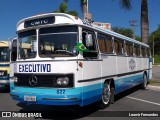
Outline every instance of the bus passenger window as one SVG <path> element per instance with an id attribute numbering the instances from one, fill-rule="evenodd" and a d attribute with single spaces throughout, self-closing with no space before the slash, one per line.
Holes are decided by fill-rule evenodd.
<path id="1" fill-rule="evenodd" d="M 117 40 L 118 39 L 114 40 L 115 49 L 115 53 L 118 55 L 122 55 L 123 53 L 122 54 L 123 41 Z"/>
<path id="2" fill-rule="evenodd" d="M 108 53 L 109 54 L 113 53 L 112 39 L 111 37 L 102 35 L 100 34 L 98 34 L 97 38 L 100 51 L 103 53 Z"/>
<path id="3" fill-rule="evenodd" d="M 126 42 L 126 52 L 128 56 L 132 56 L 133 54 L 133 44 L 128 42 Z"/>
<path id="4" fill-rule="evenodd" d="M 98 43 L 100 52 L 105 53 L 107 52 L 107 47 L 105 41 L 105 36 L 98 34 L 97 39 L 98 39 Z"/>
<path id="5" fill-rule="evenodd" d="M 142 57 L 146 57 L 146 54 L 145 47 L 141 47 L 141 53 Z"/>
<path id="6" fill-rule="evenodd" d="M 146 48 L 146 51 L 147 57 L 150 57 L 151 53 L 150 55 L 150 48 Z"/>
<path id="7" fill-rule="evenodd" d="M 108 36 L 106 36 L 105 39 L 106 49 L 107 53 L 111 53 L 109 54 L 113 53 L 113 46 L 112 41 L 112 37 Z"/>
<path id="8" fill-rule="evenodd" d="M 136 56 L 139 57 L 140 55 L 140 46 L 138 45 L 134 45 L 134 51 Z"/>

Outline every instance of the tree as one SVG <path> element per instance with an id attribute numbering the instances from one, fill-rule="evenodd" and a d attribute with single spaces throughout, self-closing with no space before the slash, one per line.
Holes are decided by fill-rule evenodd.
<path id="1" fill-rule="evenodd" d="M 87 0 L 80 0 L 80 7 L 82 11 L 83 17 L 84 18 L 86 18 L 86 15 L 88 11 L 86 10 L 88 9 L 87 6 L 88 2 L 87 4 Z"/>
<path id="2" fill-rule="evenodd" d="M 66 2 L 68 1 L 65 1 L 61 3 L 60 2 L 59 9 L 57 10 L 52 11 L 55 13 L 66 13 L 74 16 L 78 16 L 78 12 L 74 11 L 68 11 L 68 7 Z"/>
<path id="3" fill-rule="evenodd" d="M 148 13 L 148 0 L 142 0 L 141 3 L 141 30 L 142 42 L 147 43 L 148 43 L 149 29 L 148 25 L 149 27 Z"/>
<path id="4" fill-rule="evenodd" d="M 142 39 L 141 37 L 142 42 L 147 43 L 148 43 L 149 29 L 148 24 L 149 26 L 148 13 L 148 0 L 141 0 L 141 35 Z M 120 0 L 120 5 L 122 9 L 129 10 L 133 7 L 131 5 L 131 0 Z"/>
<path id="5" fill-rule="evenodd" d="M 153 39 L 154 41 L 154 54 L 156 55 L 160 55 L 160 26 L 158 26 L 158 28 L 153 32 L 151 34 L 149 38 L 149 39 L 148 43 L 150 47 L 152 52 L 153 52 Z"/>
<path id="6" fill-rule="evenodd" d="M 88 7 L 87 9 L 87 4 L 88 4 L 87 0 L 80 0 L 80 7 L 82 11 L 83 17 L 84 19 L 86 17 L 87 11 Z M 65 3 L 68 3 L 69 0 L 64 0 Z"/>
<path id="7" fill-rule="evenodd" d="M 113 31 L 128 37 L 132 38 L 133 34 L 133 30 L 129 28 L 123 28 L 117 27 L 113 27 L 112 29 Z"/>

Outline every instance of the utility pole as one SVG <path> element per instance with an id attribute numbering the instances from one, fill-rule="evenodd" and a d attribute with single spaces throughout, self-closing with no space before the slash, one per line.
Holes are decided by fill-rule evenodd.
<path id="1" fill-rule="evenodd" d="M 137 24 L 137 20 L 131 20 L 129 21 L 131 28 L 132 26 L 133 34 L 133 39 L 135 39 L 135 27 L 137 26 L 136 22 Z"/>
<path id="2" fill-rule="evenodd" d="M 154 64 L 154 34 L 153 37 L 153 46 L 152 47 L 153 51 L 152 51 L 153 63 L 151 64 Z"/>

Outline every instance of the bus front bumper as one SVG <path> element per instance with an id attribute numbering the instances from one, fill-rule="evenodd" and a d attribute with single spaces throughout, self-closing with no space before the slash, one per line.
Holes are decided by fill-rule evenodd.
<path id="1" fill-rule="evenodd" d="M 11 95 L 13 99 L 18 101 L 30 104 L 37 104 L 52 105 L 59 105 L 57 106 L 66 105 L 80 105 L 81 107 L 81 95 L 67 95 L 69 96 L 65 95 L 54 95 L 38 94 L 39 95 L 32 93 L 20 93 L 11 91 L 10 95 Z M 34 100 L 32 101 L 25 100 L 26 97 L 30 98 L 34 98 Z"/>

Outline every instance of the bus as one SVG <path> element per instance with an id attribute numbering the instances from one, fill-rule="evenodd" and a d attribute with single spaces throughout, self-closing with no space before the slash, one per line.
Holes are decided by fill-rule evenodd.
<path id="1" fill-rule="evenodd" d="M 66 14 L 60 13 L 46 13 L 48 14 L 37 15 L 23 19 L 17 23 L 17 33 L 18 37 L 17 44 L 17 60 L 11 63 L 11 67 L 12 71 L 10 79 L 10 87 L 11 91 L 10 94 L 13 99 L 22 102 L 30 104 L 57 105 L 57 106 L 66 105 L 77 105 L 82 107 L 97 102 L 103 108 L 114 102 L 114 96 L 126 90 L 138 85 L 145 89 L 148 83 L 148 81 L 152 76 L 152 64 L 150 52 L 150 48 L 148 45 L 111 31 L 105 29 L 95 25 L 85 20 L 81 20 L 80 18 Z M 28 45 L 28 49 L 24 48 L 26 43 Z"/>
<path id="2" fill-rule="evenodd" d="M 0 41 L 0 84 L 1 86 L 5 86 L 9 88 L 9 82 L 10 66 L 10 62 L 12 58 L 12 60 L 17 57 L 15 55 L 13 59 L 11 55 L 10 57 L 11 53 L 10 55 L 10 47 L 13 40 L 14 42 L 16 39 L 16 38 L 11 41 Z M 16 54 L 17 49 L 16 51 L 15 49 L 11 52 L 14 52 Z"/>

